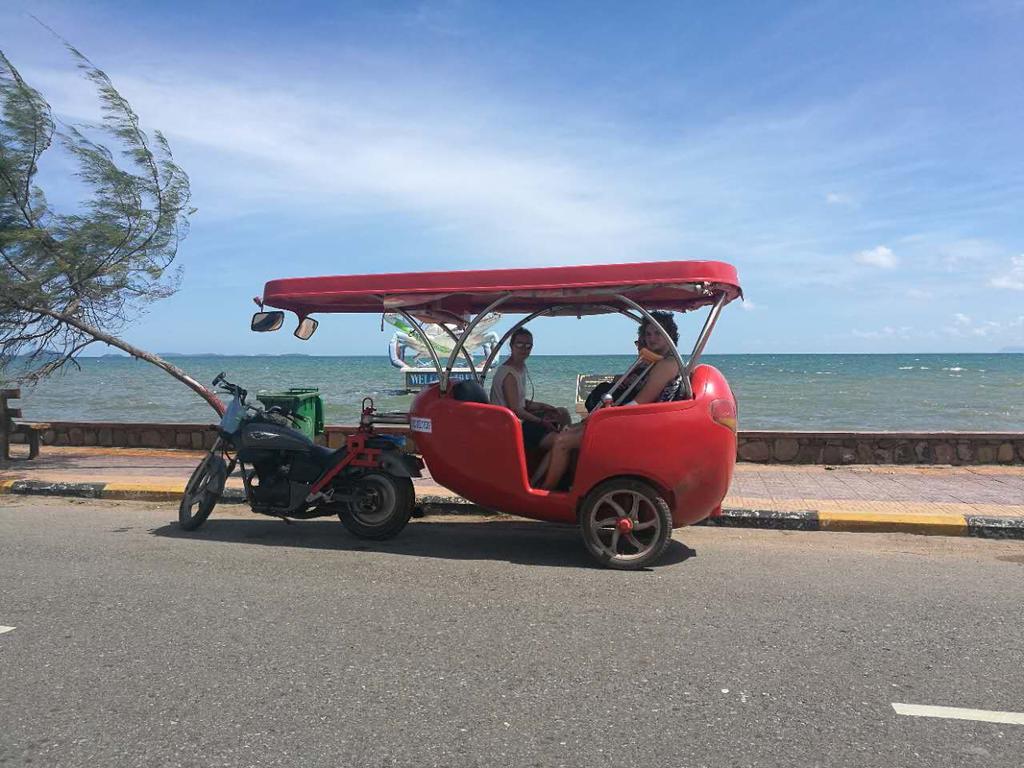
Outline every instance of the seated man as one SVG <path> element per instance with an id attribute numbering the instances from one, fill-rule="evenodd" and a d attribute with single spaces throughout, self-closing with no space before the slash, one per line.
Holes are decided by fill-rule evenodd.
<path id="1" fill-rule="evenodd" d="M 638 345 L 662 356 L 643 376 L 641 383 L 635 385 L 636 396 L 624 405 L 672 401 L 678 397 L 683 382 L 678 362 L 670 353 L 669 340 L 646 319 L 641 325 Z M 545 458 L 544 476 L 537 487 L 548 490 L 556 489 L 570 466 L 573 454 L 581 445 L 586 423 L 582 422 L 555 435 Z M 656 311 L 651 314 L 672 340 L 673 345 L 678 342 L 678 330 L 671 312 Z"/>
<path id="2" fill-rule="evenodd" d="M 532 350 L 533 338 L 529 330 L 521 328 L 511 336 L 509 357 L 495 371 L 490 391 L 490 403 L 511 409 L 521 421 L 524 444 L 527 451 L 536 450 L 546 451 L 550 449 L 557 431 L 570 423 L 569 411 L 541 402 L 529 400 L 525 397 L 526 384 L 530 376 L 525 362 Z"/>

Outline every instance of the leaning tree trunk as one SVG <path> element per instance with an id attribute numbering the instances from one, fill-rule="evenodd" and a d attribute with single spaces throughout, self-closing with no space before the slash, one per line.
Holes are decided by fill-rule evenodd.
<path id="1" fill-rule="evenodd" d="M 160 368 L 198 394 L 217 412 L 218 416 L 223 415 L 225 407 L 212 391 L 197 381 L 182 370 L 158 356 L 136 347 L 71 315 L 48 310 L 39 309 L 38 311 L 67 324 L 100 341 L 124 351 L 133 357 L 146 361 Z"/>

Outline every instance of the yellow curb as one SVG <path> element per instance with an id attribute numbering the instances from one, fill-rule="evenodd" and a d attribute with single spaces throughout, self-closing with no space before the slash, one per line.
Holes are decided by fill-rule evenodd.
<path id="1" fill-rule="evenodd" d="M 182 495 L 186 484 L 181 482 L 161 483 L 151 482 L 112 482 L 106 484 L 100 494 L 100 498 L 113 499 L 144 500 L 151 501 L 178 500 Z"/>
<path id="2" fill-rule="evenodd" d="M 868 531 L 881 532 L 901 532 L 936 535 L 957 536 L 967 535 L 968 529 L 965 519 L 960 515 L 923 515 L 876 514 L 851 512 L 819 511 L 819 526 L 820 530 L 856 532 Z"/>
<path id="3" fill-rule="evenodd" d="M 1024 467 L 1019 464 L 953 465 L 912 465 L 866 464 L 833 465 L 813 464 L 770 464 L 739 462 L 735 466 L 735 474 L 757 474 L 761 472 L 769 474 L 833 473 L 899 475 L 935 475 L 952 476 L 965 474 L 988 475 L 1024 475 Z"/>
<path id="4" fill-rule="evenodd" d="M 959 515 L 981 515 L 999 517 L 1024 517 L 1024 505 L 973 504 L 953 502 L 893 501 L 844 499 L 790 498 L 742 497 L 729 495 L 723 502 L 723 506 L 776 511 L 800 511 L 845 512 L 864 514 L 880 514 L 914 516 L 925 516 L 938 514 Z"/>
<path id="5" fill-rule="evenodd" d="M 172 458 L 176 459 L 198 457 L 206 453 L 205 449 L 191 449 L 143 448 L 84 446 L 45 446 L 44 450 L 59 455 L 64 454 L 74 456 L 95 456 L 142 457 Z"/>

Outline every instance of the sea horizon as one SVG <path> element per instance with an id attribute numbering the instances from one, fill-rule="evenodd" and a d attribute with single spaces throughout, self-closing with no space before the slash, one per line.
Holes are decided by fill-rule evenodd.
<path id="1" fill-rule="evenodd" d="M 856 353 L 704 354 L 701 360 L 723 371 L 738 401 L 740 429 L 887 431 L 1024 431 L 1024 353 L 897 353 L 870 355 Z M 22 408 L 26 419 L 41 421 L 119 421 L 200 423 L 212 421 L 213 410 L 196 394 L 153 365 L 123 354 L 80 358 L 81 371 L 72 368 L 23 391 Z M 408 410 L 414 396 L 404 390 L 404 375 L 383 355 L 219 355 L 174 356 L 174 364 L 205 385 L 221 372 L 253 393 L 279 391 L 293 387 L 318 387 L 323 398 L 327 423 L 353 423 L 358 420 L 362 398 L 370 396 L 381 410 Z M 635 358 L 629 355 L 531 355 L 528 397 L 574 410 L 577 374 L 620 374 Z"/>
<path id="2" fill-rule="evenodd" d="M 1024 347 L 1010 347 L 991 352 L 966 351 L 932 352 L 765 352 L 703 353 L 701 357 L 728 356 L 732 357 L 770 355 L 777 356 L 789 355 L 840 356 L 895 356 L 918 355 L 983 355 L 1024 354 Z M 339 354 L 327 355 L 296 352 L 282 353 L 230 353 L 212 352 L 194 353 L 172 352 L 152 352 L 155 356 L 179 358 L 183 357 L 200 358 L 223 357 L 301 357 L 324 358 L 348 358 L 379 357 L 379 354 Z M 532 353 L 531 359 L 541 357 L 603 357 L 614 356 L 618 353 L 574 353 L 570 355 L 563 353 Z M 112 352 L 95 355 L 81 355 L 81 359 L 116 358 L 134 358 L 126 352 Z M 685 356 L 688 352 L 680 351 Z"/>

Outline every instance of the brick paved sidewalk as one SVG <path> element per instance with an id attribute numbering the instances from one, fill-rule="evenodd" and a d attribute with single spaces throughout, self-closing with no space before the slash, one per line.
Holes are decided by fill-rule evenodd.
<path id="1" fill-rule="evenodd" d="M 740 463 L 724 506 L 779 511 L 807 510 L 878 514 L 924 515 L 955 514 L 1006 517 L 1024 517 L 1024 467 L 984 466 L 963 467 L 933 466 L 854 465 L 838 467 L 765 465 Z"/>
<path id="2" fill-rule="evenodd" d="M 733 483 L 724 504 L 725 508 L 779 512 L 812 511 L 862 516 L 908 515 L 932 516 L 945 514 L 1024 518 L 1024 467 L 1004 466 L 959 467 L 921 466 L 859 465 L 839 467 L 743 464 L 738 464 Z M 0 481 L 26 480 L 51 483 L 100 483 L 111 489 L 156 489 L 179 493 L 203 453 L 192 451 L 141 449 L 46 447 L 38 459 L 0 464 Z M 418 496 L 439 499 L 456 496 L 427 477 L 416 481 Z M 240 487 L 240 480 L 232 477 L 228 486 Z"/>

